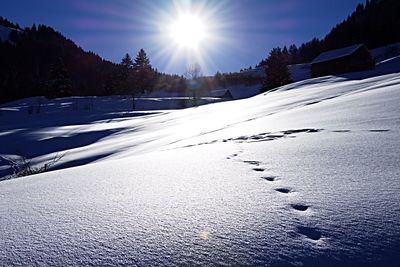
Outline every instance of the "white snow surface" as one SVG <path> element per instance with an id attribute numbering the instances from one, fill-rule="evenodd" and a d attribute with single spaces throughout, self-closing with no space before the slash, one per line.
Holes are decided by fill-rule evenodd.
<path id="1" fill-rule="evenodd" d="M 26 109 L 35 99 L 25 99 L 0 106 L 0 156 L 11 157 L 21 150 L 38 164 L 52 158 L 55 153 L 66 153 L 56 171 L 0 182 L 0 265 L 50 265 L 54 266 L 85 265 L 94 266 L 205 265 L 314 266 L 398 266 L 400 257 L 400 72 L 360 79 L 357 73 L 350 77 L 322 77 L 291 84 L 272 92 L 247 99 L 207 105 L 183 110 L 128 112 L 121 98 L 94 98 L 92 110 L 73 109 L 76 98 L 69 98 L 43 102 L 41 113 L 28 115 Z"/>

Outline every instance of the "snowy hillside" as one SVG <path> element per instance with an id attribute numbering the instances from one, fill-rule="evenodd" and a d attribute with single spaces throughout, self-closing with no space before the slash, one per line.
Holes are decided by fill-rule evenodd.
<path id="1" fill-rule="evenodd" d="M 374 73 L 392 68 L 386 75 L 374 76 L 373 72 L 353 74 L 346 77 L 324 77 L 303 81 L 283 87 L 276 91 L 251 98 L 174 111 L 128 112 L 122 98 L 83 99 L 76 107 L 72 99 L 62 99 L 42 104 L 40 113 L 28 114 L 30 99 L 1 105 L 0 113 L 2 170 L 7 170 L 7 160 L 22 152 L 40 166 L 57 153 L 66 155 L 55 165 L 56 171 L 0 182 L 0 265 L 154 265 L 258 265 L 281 266 L 398 266 L 400 246 L 400 66 L 395 59 Z"/>

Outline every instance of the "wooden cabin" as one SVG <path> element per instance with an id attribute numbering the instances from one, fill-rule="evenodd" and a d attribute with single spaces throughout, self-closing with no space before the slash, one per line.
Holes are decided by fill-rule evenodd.
<path id="1" fill-rule="evenodd" d="M 231 90 L 226 90 L 226 92 L 221 96 L 219 97 L 225 100 L 233 100 L 233 97 L 230 91 Z"/>
<path id="2" fill-rule="evenodd" d="M 367 47 L 363 44 L 355 45 L 339 49 L 328 51 L 322 53 L 316 58 L 311 62 L 311 69 L 312 77 L 317 77 L 329 75 L 333 75 L 352 72 L 361 71 L 372 69 L 376 66 L 372 56 L 369 51 Z"/>

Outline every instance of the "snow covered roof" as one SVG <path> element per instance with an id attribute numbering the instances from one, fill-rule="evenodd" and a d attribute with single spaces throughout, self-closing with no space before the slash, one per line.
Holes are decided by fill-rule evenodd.
<path id="1" fill-rule="evenodd" d="M 316 58 L 310 63 L 313 64 L 314 64 L 332 60 L 335 59 L 348 56 L 352 54 L 365 44 L 357 44 L 355 45 L 343 48 L 332 50 L 325 52 L 322 53 Z"/>
<path id="2" fill-rule="evenodd" d="M 230 90 L 228 89 L 220 89 L 216 90 L 213 90 L 207 94 L 210 96 L 213 97 L 221 97 L 228 93 L 229 92 L 230 94 Z"/>

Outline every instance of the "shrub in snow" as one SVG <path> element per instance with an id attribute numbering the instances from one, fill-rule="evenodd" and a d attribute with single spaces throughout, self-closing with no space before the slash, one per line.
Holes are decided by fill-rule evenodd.
<path id="1" fill-rule="evenodd" d="M 8 179 L 16 178 L 21 177 L 32 175 L 45 172 L 47 171 L 55 164 L 64 157 L 65 154 L 60 155 L 56 154 L 53 159 L 50 160 L 43 164 L 42 166 L 38 167 L 34 167 L 32 163 L 32 160 L 23 155 L 18 156 L 18 158 L 14 159 L 6 159 L 10 164 L 14 171 L 14 174 L 8 177 Z"/>

